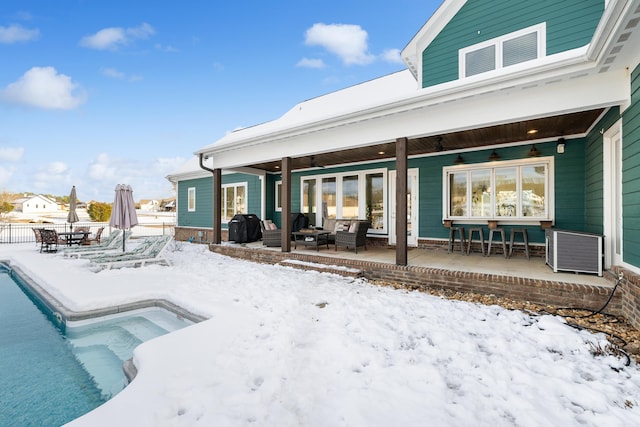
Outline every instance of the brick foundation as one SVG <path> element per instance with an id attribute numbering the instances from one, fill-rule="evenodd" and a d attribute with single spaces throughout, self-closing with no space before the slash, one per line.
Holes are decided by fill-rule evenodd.
<path id="1" fill-rule="evenodd" d="M 285 260 L 293 259 L 304 262 L 312 262 L 329 265 L 337 265 L 361 270 L 364 278 L 374 281 L 381 281 L 425 289 L 430 288 L 487 294 L 540 304 L 564 307 L 577 307 L 595 310 L 601 308 L 611 293 L 611 287 L 593 286 L 564 282 L 505 276 L 482 273 L 474 273 L 415 266 L 400 266 L 363 260 L 342 259 L 295 253 L 285 253 L 269 250 L 221 245 L 210 245 L 210 250 L 216 253 L 259 263 L 275 264 Z M 622 292 L 618 292 L 608 306 L 606 312 L 622 316 L 626 308 L 631 304 L 624 299 Z M 640 299 L 640 287 L 634 297 Z"/>
<path id="2" fill-rule="evenodd" d="M 640 329 L 640 275 L 630 271 L 621 267 L 615 267 L 612 272 L 616 275 L 622 272 L 623 278 L 619 286 L 619 291 L 622 297 L 621 299 L 622 309 L 621 309 L 623 317 L 631 323 L 635 328 Z"/>

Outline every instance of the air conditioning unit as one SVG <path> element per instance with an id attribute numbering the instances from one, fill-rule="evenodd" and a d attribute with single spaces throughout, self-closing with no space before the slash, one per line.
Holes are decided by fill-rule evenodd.
<path id="1" fill-rule="evenodd" d="M 604 255 L 603 236 L 598 234 L 565 230 L 547 229 L 545 232 L 546 254 L 546 263 L 552 268 L 554 272 L 562 271 L 566 271 L 578 273 L 592 273 L 602 277 L 603 271 L 603 261 Z"/>

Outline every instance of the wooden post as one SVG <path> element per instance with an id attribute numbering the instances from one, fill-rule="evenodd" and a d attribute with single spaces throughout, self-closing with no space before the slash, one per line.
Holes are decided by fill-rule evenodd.
<path id="1" fill-rule="evenodd" d="M 395 196 L 396 204 L 396 265 L 407 265 L 407 211 L 408 213 L 407 204 L 408 156 L 408 139 L 404 137 L 396 139 L 396 192 Z"/>
<path id="2" fill-rule="evenodd" d="M 213 176 L 213 225 L 212 223 L 213 231 L 213 244 L 220 244 L 222 240 L 221 235 L 221 226 L 222 204 L 222 190 L 221 169 L 218 168 L 213 170 L 212 174 Z"/>
<path id="3" fill-rule="evenodd" d="M 282 228 L 281 245 L 282 252 L 291 252 L 291 226 L 292 228 L 291 219 L 291 179 L 292 159 L 289 157 L 284 157 L 281 162 L 282 180 L 281 196 L 282 208 L 281 224 Z"/>

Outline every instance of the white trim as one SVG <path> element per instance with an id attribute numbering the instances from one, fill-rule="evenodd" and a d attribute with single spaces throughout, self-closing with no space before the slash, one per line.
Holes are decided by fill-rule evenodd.
<path id="1" fill-rule="evenodd" d="M 411 217 L 411 234 L 407 236 L 407 246 L 414 247 L 418 247 L 419 233 L 419 214 L 420 210 L 419 203 L 419 178 L 420 168 L 409 168 L 407 171 L 407 179 L 413 183 L 411 187 L 411 207 L 407 206 L 407 210 L 411 209 L 409 213 Z M 395 223 L 396 201 L 396 188 L 397 170 L 389 170 L 388 176 L 389 182 L 389 201 L 388 206 L 389 218 L 388 231 L 388 244 L 393 245 L 397 243 L 397 237 Z"/>
<path id="2" fill-rule="evenodd" d="M 187 208 L 188 212 L 195 212 L 196 210 L 196 187 L 188 187 L 187 192 Z"/>
<path id="3" fill-rule="evenodd" d="M 278 196 L 280 195 L 282 186 L 282 180 L 280 180 L 275 182 L 274 199 L 274 209 L 277 213 L 282 211 L 282 205 L 278 206 Z M 280 197 L 280 204 L 281 202 L 282 201 Z"/>
<path id="4" fill-rule="evenodd" d="M 618 227 L 616 215 L 622 215 L 622 196 L 621 191 L 622 187 L 621 176 L 617 176 L 618 182 L 613 181 L 616 177 L 616 166 L 621 167 L 622 160 L 617 156 L 622 156 L 621 152 L 615 153 L 616 148 L 614 141 L 617 137 L 620 141 L 620 152 L 622 141 L 622 118 L 607 130 L 603 132 L 603 233 L 605 237 L 605 268 L 608 269 L 613 265 L 619 265 L 623 259 L 623 229 L 622 225 L 623 217 L 619 219 L 620 223 Z M 619 256 L 615 256 L 615 249 L 616 241 L 619 241 L 621 246 Z"/>

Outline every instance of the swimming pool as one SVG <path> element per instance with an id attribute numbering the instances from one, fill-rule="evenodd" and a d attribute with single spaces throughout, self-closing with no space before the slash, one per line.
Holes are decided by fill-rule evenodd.
<path id="1" fill-rule="evenodd" d="M 20 278 L 10 274 L 10 269 L 0 263 L 0 373 L 0 426 L 10 425 L 29 426 L 55 426 L 64 424 L 94 409 L 122 390 L 127 382 L 122 368 L 124 361 L 130 358 L 136 346 L 145 341 L 193 323 L 161 308 L 140 309 L 133 312 L 68 323 L 63 327 L 52 313 L 36 298 L 29 296 Z"/>

